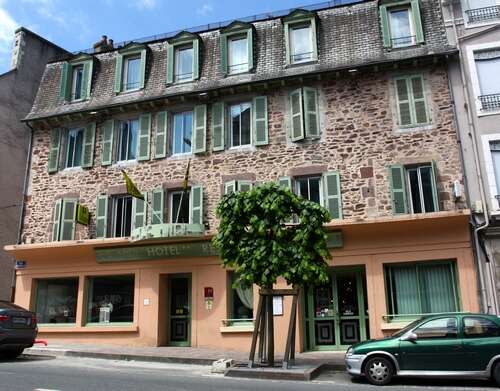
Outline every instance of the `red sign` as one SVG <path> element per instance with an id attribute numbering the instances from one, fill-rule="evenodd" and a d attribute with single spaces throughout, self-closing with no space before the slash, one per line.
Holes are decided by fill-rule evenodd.
<path id="1" fill-rule="evenodd" d="M 205 287 L 204 290 L 204 298 L 207 299 L 213 299 L 214 295 L 214 292 L 212 287 Z"/>

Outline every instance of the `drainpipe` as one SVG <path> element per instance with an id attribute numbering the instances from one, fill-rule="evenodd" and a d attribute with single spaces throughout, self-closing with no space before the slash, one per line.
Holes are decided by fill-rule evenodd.
<path id="1" fill-rule="evenodd" d="M 488 293 L 486 287 L 485 277 L 483 272 L 482 250 L 481 250 L 479 233 L 487 228 L 490 224 L 488 208 L 486 201 L 485 193 L 483 185 L 483 179 L 479 159 L 479 155 L 477 143 L 477 134 L 470 108 L 469 93 L 466 82 L 466 77 L 463 65 L 462 51 L 459 45 L 459 41 L 452 1 L 442 1 L 442 5 L 447 7 L 452 19 L 453 33 L 456 45 L 459 50 L 458 54 L 459 58 L 459 65 L 462 89 L 465 103 L 465 110 L 467 114 L 467 119 L 474 155 L 475 170 L 478 180 L 480 196 L 483 207 L 485 222 L 479 226 L 473 218 L 471 222 L 474 228 L 473 233 L 474 246 L 477 259 L 479 279 L 479 288 L 483 312 L 489 313 L 491 308 L 488 298 Z"/>
<path id="2" fill-rule="evenodd" d="M 25 211 L 25 202 L 27 194 L 27 190 L 29 179 L 31 160 L 33 137 L 34 130 L 32 127 L 27 121 L 26 124 L 29 129 L 29 139 L 28 152 L 26 160 L 25 173 L 23 188 L 22 196 L 21 211 L 18 224 L 17 244 L 21 244 L 22 240 L 22 232 L 24 223 Z M 12 284 L 11 287 L 11 301 L 13 302 L 15 297 L 16 285 L 16 273 L 14 269 Z"/>

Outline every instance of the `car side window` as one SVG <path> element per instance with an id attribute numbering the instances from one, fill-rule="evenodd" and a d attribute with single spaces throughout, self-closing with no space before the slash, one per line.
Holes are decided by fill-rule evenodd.
<path id="1" fill-rule="evenodd" d="M 436 339 L 453 338 L 457 338 L 458 333 L 457 322 L 456 318 L 452 317 L 447 318 L 442 318 L 431 320 L 425 323 L 414 330 L 414 332 L 417 336 L 419 340 L 424 339 Z"/>
<path id="2" fill-rule="evenodd" d="M 464 334 L 465 338 L 481 338 L 496 337 L 500 336 L 500 326 L 492 321 L 488 319 L 481 317 L 464 317 L 463 320 L 464 330 Z"/>

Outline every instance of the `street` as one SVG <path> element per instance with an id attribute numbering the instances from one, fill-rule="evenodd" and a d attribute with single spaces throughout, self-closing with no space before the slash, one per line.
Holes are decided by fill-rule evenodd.
<path id="1" fill-rule="evenodd" d="M 352 382 L 348 375 L 341 373 L 325 373 L 312 382 L 277 381 L 225 378 L 219 374 L 210 374 L 210 367 L 189 365 L 147 363 L 75 358 L 52 358 L 44 357 L 36 358 L 24 356 L 16 360 L 0 361 L 0 390 L 11 391 L 81 391 L 86 390 L 127 391 L 184 390 L 188 391 L 207 390 L 221 391 L 228 390 L 267 390 L 286 391 L 313 390 L 317 391 L 330 390 L 346 390 L 350 391 L 378 389 L 363 382 Z M 393 385 L 386 387 L 393 391 L 406 390 L 492 390 L 497 389 L 492 382 L 482 381 L 446 381 L 396 380 Z"/>

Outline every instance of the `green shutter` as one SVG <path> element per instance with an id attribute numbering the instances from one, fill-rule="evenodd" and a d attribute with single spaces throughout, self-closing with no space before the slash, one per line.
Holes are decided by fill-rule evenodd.
<path id="1" fill-rule="evenodd" d="M 247 35 L 248 65 L 248 69 L 249 71 L 253 70 L 254 66 L 253 57 L 253 28 L 249 28 L 247 31 Z"/>
<path id="2" fill-rule="evenodd" d="M 232 193 L 236 191 L 236 181 L 234 180 L 232 181 L 226 182 L 224 185 L 224 194 L 227 194 Z"/>
<path id="3" fill-rule="evenodd" d="M 157 112 L 156 119 L 156 127 L 155 150 L 155 157 L 156 159 L 160 158 L 164 158 L 166 155 L 167 126 L 168 122 L 168 115 L 167 111 Z"/>
<path id="4" fill-rule="evenodd" d="M 51 173 L 57 172 L 59 165 L 59 155 L 61 142 L 62 130 L 63 129 L 57 128 L 51 130 L 50 145 L 50 149 L 48 159 L 48 172 Z"/>
<path id="5" fill-rule="evenodd" d="M 433 160 L 431 163 L 432 168 L 431 172 L 432 178 L 431 182 L 432 188 L 432 192 L 433 200 L 435 207 L 435 211 L 439 211 L 440 209 L 439 201 L 438 184 L 438 176 L 437 163 Z"/>
<path id="6" fill-rule="evenodd" d="M 143 227 L 147 224 L 147 193 L 143 192 L 142 195 L 144 196 L 144 200 L 139 199 L 133 196 L 132 205 L 132 229 Z"/>
<path id="7" fill-rule="evenodd" d="M 411 88 L 413 101 L 414 117 L 414 123 L 419 124 L 424 124 L 429 122 L 429 117 L 427 111 L 426 99 L 425 96 L 424 81 L 422 75 L 414 76 L 410 77 L 411 84 Z"/>
<path id="8" fill-rule="evenodd" d="M 108 208 L 108 195 L 98 195 L 96 202 L 96 216 L 95 220 L 96 228 L 96 238 L 105 238 L 107 235 L 107 230 Z"/>
<path id="9" fill-rule="evenodd" d="M 101 162 L 102 166 L 110 165 L 112 162 L 112 155 L 114 134 L 114 130 L 115 120 L 108 120 L 103 123 L 102 130 L 102 147 Z"/>
<path id="10" fill-rule="evenodd" d="M 91 167 L 93 166 L 94 154 L 95 134 L 96 128 L 96 124 L 97 123 L 93 122 L 86 125 L 84 129 L 83 139 L 83 143 L 82 162 L 81 166 L 85 168 Z"/>
<path id="11" fill-rule="evenodd" d="M 207 112 L 207 105 L 198 105 L 194 107 L 194 124 L 192 146 L 193 153 L 202 153 L 206 151 L 206 134 Z"/>
<path id="12" fill-rule="evenodd" d="M 316 20 L 317 19 L 313 18 L 311 20 L 311 32 L 312 46 L 313 52 L 312 59 L 317 61 L 318 57 L 317 38 L 316 24 Z"/>
<path id="13" fill-rule="evenodd" d="M 225 76 L 227 75 L 228 71 L 228 60 L 227 55 L 228 57 L 227 42 L 227 35 L 225 34 L 220 34 L 220 67 L 221 73 Z"/>
<path id="14" fill-rule="evenodd" d="M 151 224 L 162 224 L 164 221 L 164 190 L 162 186 L 158 188 L 153 190 L 152 193 L 152 209 Z"/>
<path id="15" fill-rule="evenodd" d="M 212 150 L 217 151 L 224 150 L 225 144 L 225 106 L 223 102 L 217 102 L 212 105 L 211 118 L 212 145 Z"/>
<path id="16" fill-rule="evenodd" d="M 292 188 L 291 177 L 287 176 L 283 176 L 278 179 L 278 184 L 282 187 L 292 190 Z"/>
<path id="17" fill-rule="evenodd" d="M 167 49 L 167 84 L 172 84 L 174 81 L 174 45 L 170 44 L 168 44 Z"/>
<path id="18" fill-rule="evenodd" d="M 248 180 L 240 180 L 238 181 L 237 182 L 237 186 L 238 192 L 242 192 L 251 190 L 253 186 L 252 182 Z"/>
<path id="19" fill-rule="evenodd" d="M 409 80 L 406 76 L 405 78 L 401 78 L 395 79 L 396 94 L 399 125 L 404 126 L 413 124 L 412 113 L 410 98 L 410 89 Z"/>
<path id="20" fill-rule="evenodd" d="M 411 3 L 411 10 L 413 18 L 414 23 L 415 33 L 416 43 L 423 43 L 424 41 L 424 37 L 421 18 L 421 14 L 420 9 L 419 0 L 412 0 Z"/>
<path id="21" fill-rule="evenodd" d="M 342 211 L 341 188 L 340 183 L 340 176 L 338 172 L 332 171 L 323 174 L 324 200 L 324 206 L 330 213 L 332 219 L 341 219 L 343 214 Z"/>
<path id="22" fill-rule="evenodd" d="M 191 186 L 190 199 L 190 224 L 203 224 L 203 188 L 201 185 Z"/>
<path id="23" fill-rule="evenodd" d="M 62 206 L 62 200 L 58 198 L 55 203 L 53 211 L 52 226 L 52 241 L 59 241 L 60 231 L 61 210 Z"/>
<path id="24" fill-rule="evenodd" d="M 200 56 L 199 45 L 199 41 L 200 40 L 197 39 L 193 40 L 193 63 L 192 67 L 193 71 L 193 80 L 197 80 L 199 78 L 200 68 Z"/>
<path id="25" fill-rule="evenodd" d="M 290 95 L 291 113 L 291 133 L 290 135 L 291 141 L 297 141 L 305 139 L 304 128 L 303 114 L 302 93 L 302 89 L 298 89 L 293 91 Z"/>
<path id="26" fill-rule="evenodd" d="M 146 49 L 142 49 L 141 51 L 140 58 L 140 87 L 138 88 L 143 89 L 145 86 L 146 69 L 147 57 L 147 53 Z"/>
<path id="27" fill-rule="evenodd" d="M 291 63 L 291 59 L 290 42 L 290 25 L 289 23 L 285 23 L 284 28 L 285 48 L 285 56 L 286 56 L 285 60 L 285 64 L 288 65 Z"/>
<path id="28" fill-rule="evenodd" d="M 121 92 L 122 84 L 122 80 L 123 60 L 123 55 L 119 53 L 116 54 L 115 71 L 115 76 L 114 87 L 115 93 L 117 93 Z"/>
<path id="29" fill-rule="evenodd" d="M 257 146 L 264 145 L 268 145 L 268 119 L 267 100 L 267 96 L 262 96 L 258 97 L 253 97 L 253 106 L 252 108 L 253 118 L 254 144 Z"/>
<path id="30" fill-rule="evenodd" d="M 320 137 L 319 119 L 318 96 L 318 91 L 314 88 L 304 87 L 303 90 L 304 101 L 305 133 L 307 137 L 316 138 Z"/>
<path id="31" fill-rule="evenodd" d="M 90 97 L 92 81 L 93 64 L 93 60 L 89 60 L 84 62 L 83 67 L 82 94 L 81 92 L 82 98 L 83 100 L 87 99 Z"/>
<path id="32" fill-rule="evenodd" d="M 389 167 L 389 171 L 390 187 L 392 203 L 393 211 L 394 214 L 404 214 L 408 213 L 408 209 L 406 199 L 406 191 L 405 170 L 403 165 L 394 165 Z"/>
<path id="33" fill-rule="evenodd" d="M 60 240 L 74 240 L 75 232 L 76 221 L 77 203 L 77 199 L 63 199 L 62 206 L 60 233 Z"/>
<path id="34" fill-rule="evenodd" d="M 71 81 L 71 65 L 67 62 L 63 62 L 61 68 L 60 89 L 60 93 L 59 93 L 61 101 L 62 100 L 66 100 L 66 101 L 70 99 Z"/>
<path id="35" fill-rule="evenodd" d="M 383 47 L 389 48 L 392 47 L 392 43 L 391 38 L 389 27 L 389 21 L 387 9 L 387 5 L 383 5 L 379 7 L 380 21 L 381 30 Z"/>
<path id="36" fill-rule="evenodd" d="M 142 161 L 150 159 L 150 145 L 151 123 L 151 114 L 149 113 L 147 114 L 140 115 L 139 120 L 139 128 L 138 147 L 137 160 Z"/>

